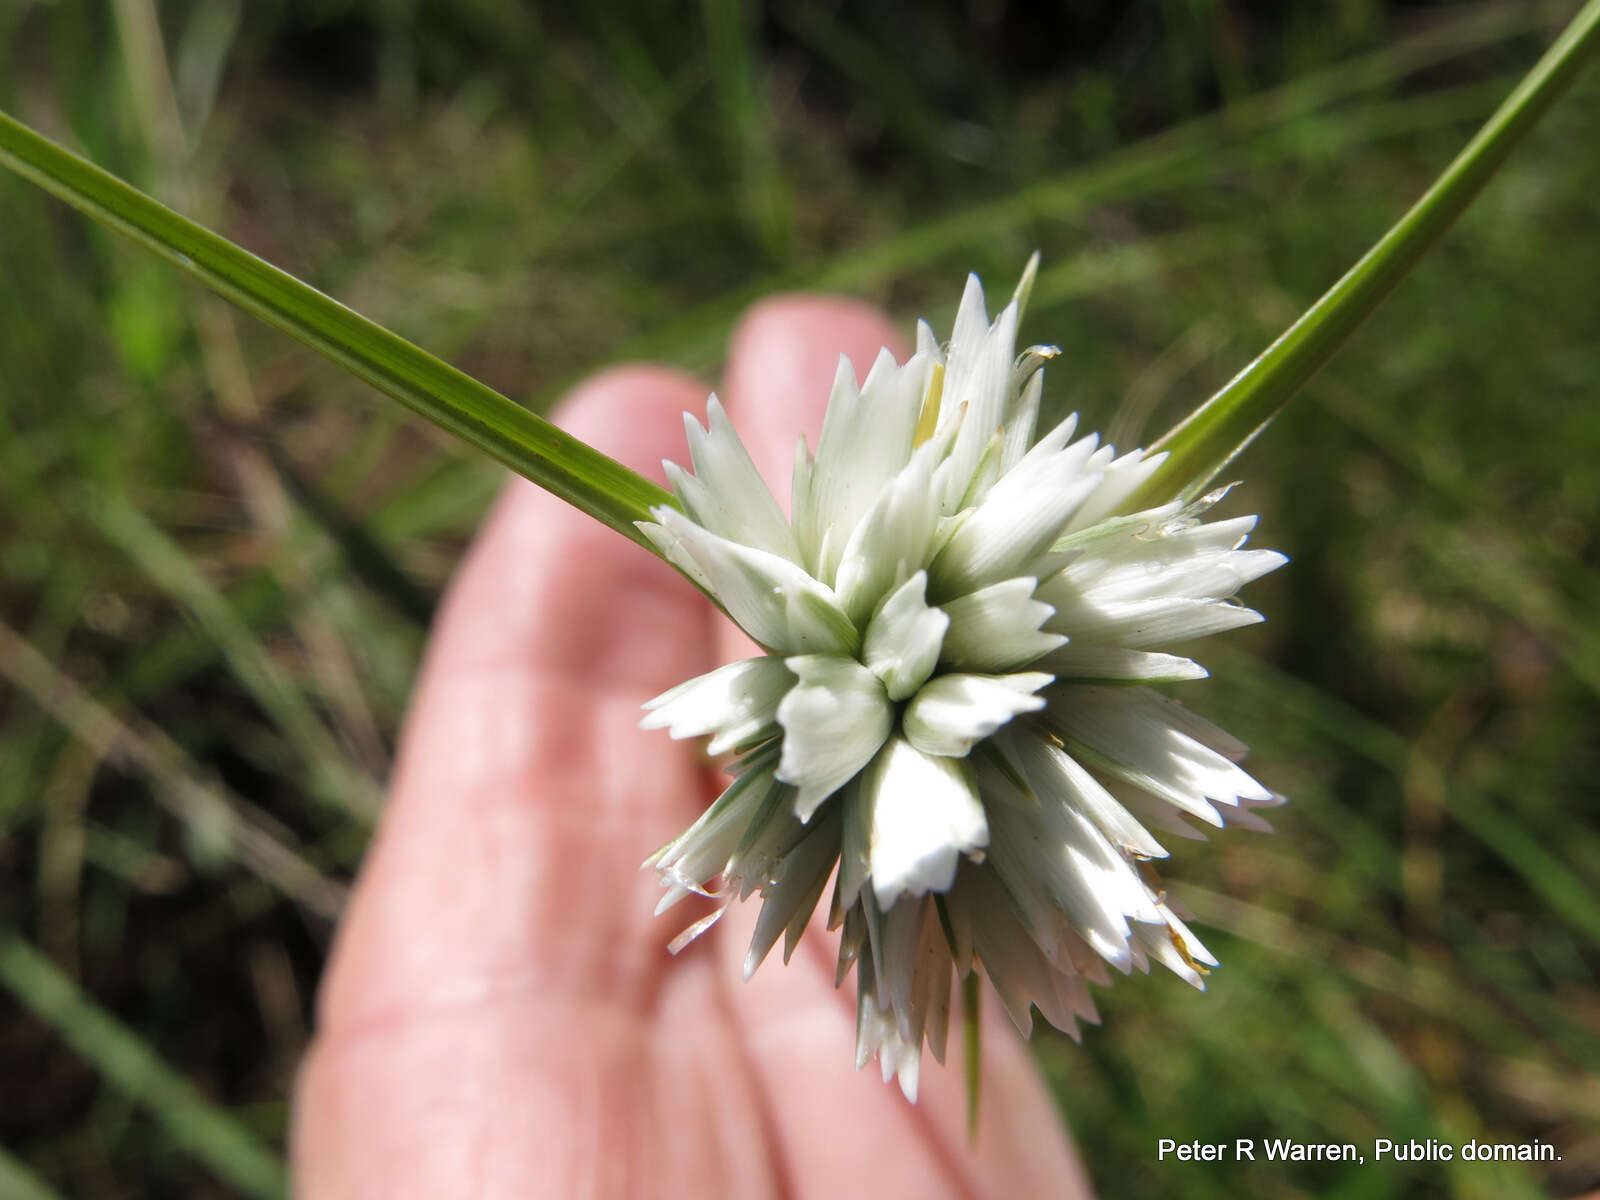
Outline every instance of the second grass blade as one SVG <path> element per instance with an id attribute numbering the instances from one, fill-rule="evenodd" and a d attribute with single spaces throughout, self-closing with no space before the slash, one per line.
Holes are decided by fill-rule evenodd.
<path id="1" fill-rule="evenodd" d="M 1298 390 L 1325 363 L 1454 223 L 1515 147 L 1579 73 L 1600 42 L 1600 0 L 1589 0 L 1552 46 L 1431 187 L 1379 241 L 1302 316 L 1226 386 L 1150 448 L 1167 451 L 1167 459 L 1127 503 L 1130 509 L 1180 496 L 1192 500 L 1256 436 Z"/>

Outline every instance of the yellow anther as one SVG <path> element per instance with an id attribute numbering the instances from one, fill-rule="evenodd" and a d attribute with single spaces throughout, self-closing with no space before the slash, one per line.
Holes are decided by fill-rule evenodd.
<path id="1" fill-rule="evenodd" d="M 913 447 L 919 447 L 928 441 L 937 429 L 945 377 L 945 367 L 943 363 L 935 363 L 931 369 L 914 432 Z"/>

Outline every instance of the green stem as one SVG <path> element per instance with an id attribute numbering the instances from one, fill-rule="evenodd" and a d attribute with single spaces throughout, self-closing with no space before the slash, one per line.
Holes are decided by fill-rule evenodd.
<path id="1" fill-rule="evenodd" d="M 1572 81 L 1600 40 L 1600 0 L 1589 0 L 1538 63 L 1417 203 L 1326 294 L 1225 387 L 1152 446 L 1169 456 L 1128 503 L 1131 510 L 1177 497 L 1191 500 L 1254 438 L 1313 374 L 1321 367 L 1456 220 L 1513 149 Z"/>
<path id="2" fill-rule="evenodd" d="M 0 112 L 0 161 L 87 215 L 122 232 L 190 274 L 227 299 L 301 341 L 447 431 L 452 432 L 596 519 L 654 551 L 635 527 L 656 505 L 676 505 L 671 494 L 490 388 L 298 280 L 186 218 Z"/>

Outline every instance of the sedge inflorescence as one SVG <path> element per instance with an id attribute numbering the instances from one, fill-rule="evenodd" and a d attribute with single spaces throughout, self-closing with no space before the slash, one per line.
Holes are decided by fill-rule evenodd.
<path id="1" fill-rule="evenodd" d="M 1285 562 L 1277 552 L 1242 548 L 1256 518 L 1202 521 L 1212 498 L 1123 511 L 1163 458 L 1075 437 L 1075 417 L 1035 438 L 1048 347 L 1014 351 L 1029 269 L 1019 293 L 991 324 L 977 277 L 969 279 L 948 345 L 919 323 L 916 352 L 903 364 L 883 350 L 862 383 L 841 360 L 814 456 L 800 441 L 786 517 L 713 395 L 706 427 L 686 417 L 693 472 L 666 464 L 681 510 L 662 506 L 641 529 L 766 651 L 686 682 L 649 702 L 644 724 L 680 738 L 708 736 L 711 755 L 731 754 L 731 784 L 688 830 L 648 859 L 667 889 L 658 912 L 693 894 L 762 903 L 744 968 L 748 977 L 782 937 L 787 959 L 829 887 L 828 927 L 841 929 L 837 981 L 858 974 L 857 1066 L 873 1056 L 914 1100 L 924 1042 L 942 1062 L 955 979 L 981 970 L 1024 1034 L 1035 1010 L 1064 1031 L 1096 1015 L 1085 981 L 1108 982 L 1106 963 L 1125 973 L 1157 961 L 1199 988 L 1214 959 L 1188 929 L 1149 866 L 1168 854 L 1150 828 L 1196 837 L 1187 820 L 1266 827 L 1252 809 L 1282 802 L 1237 765 L 1246 747 L 1150 686 L 1204 676 L 1201 666 L 1164 648 L 1262 619 L 1232 598 L 1239 587 Z M 718 917 L 721 907 L 674 942 L 679 949 Z"/>

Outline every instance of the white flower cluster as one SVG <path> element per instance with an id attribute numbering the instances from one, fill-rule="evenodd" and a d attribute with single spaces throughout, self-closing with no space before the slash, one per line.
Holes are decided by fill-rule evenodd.
<path id="1" fill-rule="evenodd" d="M 914 1100 L 923 1041 L 942 1062 L 954 979 L 981 967 L 1023 1033 L 1031 1031 L 1031 1007 L 1069 1033 L 1096 1014 L 1084 981 L 1108 982 L 1104 962 L 1125 972 L 1157 960 L 1198 987 L 1212 958 L 1179 917 L 1144 863 L 1168 855 L 1146 826 L 1198 837 L 1184 817 L 1265 827 L 1251 809 L 1280 801 L 1236 765 L 1246 747 L 1147 685 L 1204 676 L 1201 666 L 1160 648 L 1262 619 L 1231 599 L 1239 587 L 1285 562 L 1277 552 L 1241 549 L 1255 518 L 1201 523 L 1204 504 L 1119 511 L 1163 457 L 1102 447 L 1070 418 L 1034 441 L 1047 348 L 1014 353 L 1022 288 L 991 326 L 976 277 L 970 278 L 947 348 L 920 323 L 917 352 L 903 365 L 884 350 L 861 385 L 842 360 L 814 457 L 800 442 L 788 519 L 763 482 L 715 396 L 704 428 L 687 418 L 693 473 L 667 465 L 682 512 L 662 506 L 643 528 L 668 558 L 703 586 L 767 653 L 714 670 L 651 700 L 645 723 L 679 738 L 710 735 L 710 754 L 734 753 L 731 785 L 689 830 L 648 859 L 668 889 L 658 912 L 693 894 L 763 901 L 744 969 L 748 978 L 782 935 L 787 959 L 833 877 L 828 926 L 842 929 L 837 980 L 858 968 L 858 1067 L 873 1056 Z M 677 949 L 715 920 L 722 908 L 678 938 Z"/>

